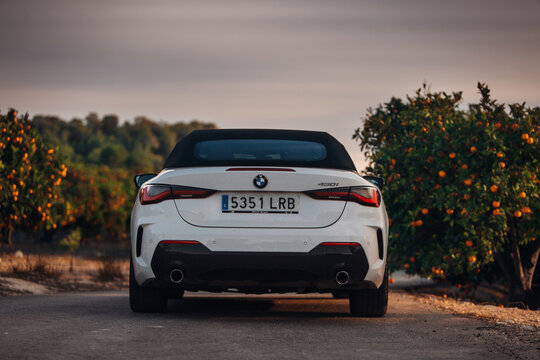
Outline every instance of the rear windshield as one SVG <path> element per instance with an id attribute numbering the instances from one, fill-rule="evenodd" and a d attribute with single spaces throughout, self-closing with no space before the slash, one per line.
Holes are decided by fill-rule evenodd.
<path id="1" fill-rule="evenodd" d="M 308 141 L 273 139 L 226 139 L 224 140 L 215 140 L 203 141 L 196 144 L 194 148 L 194 156 L 196 159 L 212 161 L 241 160 L 305 161 L 309 162 L 325 160 L 327 154 L 326 147 L 320 143 Z"/>
<path id="2" fill-rule="evenodd" d="M 354 164 L 343 145 L 328 133 L 315 131 L 260 129 L 214 129 L 210 130 L 195 130 L 178 142 L 165 162 L 164 169 L 175 168 L 225 166 L 260 166 L 298 167 L 355 170 Z"/>

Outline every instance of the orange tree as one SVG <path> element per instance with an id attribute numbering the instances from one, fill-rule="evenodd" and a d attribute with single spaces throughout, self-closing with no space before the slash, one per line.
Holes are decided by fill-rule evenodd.
<path id="1" fill-rule="evenodd" d="M 480 103 L 470 105 L 467 110 L 460 110 L 461 93 L 430 92 L 425 86 L 405 101 L 395 98 L 373 110 L 369 109 L 363 128 L 355 131 L 353 138 L 358 140 L 370 163 L 367 172 L 384 177 L 387 183 L 384 196 L 391 223 L 390 240 L 390 263 L 393 269 L 404 268 L 411 273 L 454 282 L 476 282 L 486 277 L 495 261 L 507 277 L 511 300 L 523 301 L 532 307 L 537 307 L 540 295 L 533 292 L 531 286 L 540 251 L 540 242 L 537 238 L 540 221 L 539 160 L 540 108 L 528 108 L 523 104 L 515 104 L 508 107 L 491 99 L 489 89 L 483 84 L 477 84 L 481 94 Z"/>
<path id="2" fill-rule="evenodd" d="M 81 228 L 83 237 L 104 236 L 110 238 L 126 237 L 132 201 L 135 196 L 131 173 L 125 169 L 111 169 L 106 166 L 98 166 L 73 164 L 66 179 L 63 192 L 65 199 L 66 215 L 61 225 Z"/>
<path id="3" fill-rule="evenodd" d="M 55 150 L 42 142 L 29 124 L 27 115 L 18 118 L 16 110 L 11 110 L 6 114 L 0 114 L 0 236 L 11 245 L 11 236 L 14 229 L 21 228 L 28 230 L 51 230 L 56 229 L 63 216 L 63 199 L 61 195 L 61 184 L 67 173 L 67 167 L 56 158 Z"/>

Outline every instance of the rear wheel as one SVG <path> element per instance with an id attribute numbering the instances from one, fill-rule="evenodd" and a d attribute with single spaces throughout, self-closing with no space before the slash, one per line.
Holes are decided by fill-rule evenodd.
<path id="1" fill-rule="evenodd" d="M 381 317 L 386 314 L 388 301 L 388 270 L 386 267 L 383 282 L 378 289 L 363 289 L 350 291 L 350 311 L 352 316 L 371 317 Z"/>
<path id="2" fill-rule="evenodd" d="M 135 279 L 132 258 L 130 262 L 129 293 L 130 306 L 133 312 L 164 312 L 167 308 L 167 289 L 148 287 L 143 287 L 138 284 Z"/>

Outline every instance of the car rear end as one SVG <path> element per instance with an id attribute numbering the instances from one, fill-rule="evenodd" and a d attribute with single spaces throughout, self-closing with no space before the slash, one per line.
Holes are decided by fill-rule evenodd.
<path id="1" fill-rule="evenodd" d="M 159 289 L 222 291 L 238 291 L 248 293 L 288 292 L 348 292 L 380 288 L 385 279 L 387 238 L 387 217 L 379 188 L 357 174 L 349 158 L 336 140 L 323 133 L 253 130 L 217 131 L 194 132 L 186 144 L 179 143 L 169 159 L 164 170 L 141 187 L 132 212 L 132 248 L 133 276 L 137 286 Z M 334 154 L 338 149 L 340 158 Z"/>

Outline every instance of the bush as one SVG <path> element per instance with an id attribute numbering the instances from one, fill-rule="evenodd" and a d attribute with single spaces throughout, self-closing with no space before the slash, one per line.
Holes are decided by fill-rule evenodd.
<path id="1" fill-rule="evenodd" d="M 135 189 L 132 183 L 132 174 L 126 169 L 111 169 L 105 166 L 73 165 L 66 179 L 64 190 L 66 209 L 66 216 L 61 225 L 66 226 L 72 224 L 81 229 L 83 238 L 91 236 L 104 235 L 110 238 L 118 238 L 126 236 L 128 224 L 132 203 L 132 199 L 135 195 Z"/>
<path id="2" fill-rule="evenodd" d="M 482 98 L 479 103 L 470 105 L 468 110 L 460 110 L 461 93 L 430 92 L 425 86 L 405 101 L 395 98 L 367 114 L 363 129 L 357 129 L 354 135 L 370 162 L 367 172 L 386 178 L 387 183 L 384 196 L 391 223 L 390 242 L 390 264 L 393 269 L 404 268 L 410 273 L 455 282 L 480 280 L 490 274 L 489 267 L 496 260 L 507 276 L 513 300 L 530 297 L 532 280 L 540 249 L 540 240 L 536 239 L 540 221 L 539 158 L 540 108 L 528 108 L 523 104 L 510 104 L 508 113 L 504 104 L 499 104 L 490 98 L 489 90 L 484 84 L 478 84 Z"/>
<path id="3" fill-rule="evenodd" d="M 80 228 L 77 228 L 69 233 L 69 234 L 62 239 L 60 241 L 58 245 L 59 245 L 60 249 L 64 250 L 65 251 L 75 252 L 80 246 L 81 238 L 81 232 Z"/>
<path id="4" fill-rule="evenodd" d="M 53 230 L 57 228 L 63 213 L 63 199 L 61 195 L 61 184 L 67 173 L 67 167 L 55 156 L 55 150 L 43 143 L 28 121 L 28 116 L 17 117 L 17 111 L 11 110 L 6 115 L 0 114 L 0 234 L 11 244 L 11 235 L 14 229 L 36 230 Z"/>

